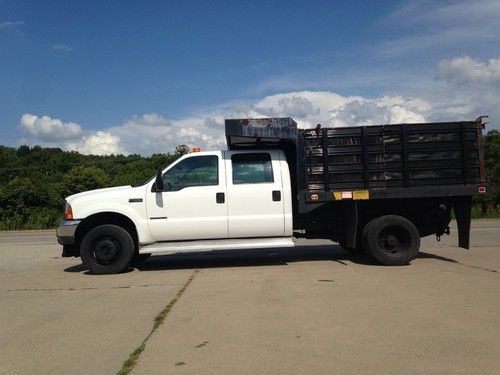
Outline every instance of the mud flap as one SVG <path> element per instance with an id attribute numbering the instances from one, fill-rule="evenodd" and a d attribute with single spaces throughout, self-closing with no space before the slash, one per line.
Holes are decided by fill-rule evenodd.
<path id="1" fill-rule="evenodd" d="M 460 248 L 469 249 L 470 245 L 470 232 L 471 218 L 472 196 L 462 196 L 454 198 L 453 205 L 454 211 L 457 222 L 458 232 L 458 242 Z"/>

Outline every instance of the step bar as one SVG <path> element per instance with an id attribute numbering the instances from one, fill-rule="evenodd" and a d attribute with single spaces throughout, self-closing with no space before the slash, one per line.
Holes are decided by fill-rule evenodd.
<path id="1" fill-rule="evenodd" d="M 232 239 L 201 240 L 191 241 L 159 242 L 152 244 L 142 245 L 139 250 L 140 254 L 150 253 L 156 255 L 165 255 L 178 253 L 199 252 L 219 250 L 232 250 L 255 249 L 275 248 L 284 247 L 294 247 L 294 242 L 292 237 L 273 237 L 271 238 L 254 238 Z"/>

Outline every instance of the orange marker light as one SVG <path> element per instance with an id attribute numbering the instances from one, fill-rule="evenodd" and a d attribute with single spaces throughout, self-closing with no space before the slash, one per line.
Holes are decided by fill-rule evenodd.
<path id="1" fill-rule="evenodd" d="M 199 152 L 201 152 L 201 148 L 199 147 L 193 147 L 192 149 L 192 153 Z"/>
<path id="2" fill-rule="evenodd" d="M 67 220 L 73 220 L 73 214 L 72 209 L 70 204 L 66 203 L 65 206 L 64 219 Z"/>

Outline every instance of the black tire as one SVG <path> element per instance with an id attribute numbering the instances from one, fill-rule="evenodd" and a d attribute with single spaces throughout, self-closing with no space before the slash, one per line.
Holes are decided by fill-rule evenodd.
<path id="1" fill-rule="evenodd" d="M 84 265 L 89 268 L 90 272 L 94 274 L 114 274 L 122 271 L 127 268 L 133 257 L 135 252 L 134 242 L 130 234 L 124 228 L 114 225 L 101 225 L 94 228 L 85 235 L 81 244 L 80 251 L 81 258 Z"/>
<path id="2" fill-rule="evenodd" d="M 420 237 L 418 231 L 411 221 L 403 217 L 395 215 L 387 215 L 371 220 L 365 227 L 363 231 L 363 247 L 367 254 L 383 265 L 395 266 L 409 264 L 409 262 L 417 256 L 420 245 Z"/>

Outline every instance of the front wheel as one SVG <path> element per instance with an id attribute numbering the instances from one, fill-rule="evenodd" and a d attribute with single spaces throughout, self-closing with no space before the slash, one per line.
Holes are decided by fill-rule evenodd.
<path id="1" fill-rule="evenodd" d="M 91 273 L 96 274 L 114 274 L 122 271 L 128 266 L 132 259 L 135 251 L 133 239 L 127 231 L 121 227 L 114 225 L 101 225 L 94 228 L 85 235 L 81 244 L 80 253 L 83 264 L 88 267 Z"/>
<path id="2" fill-rule="evenodd" d="M 369 255 L 382 264 L 387 265 L 406 265 L 417 256 L 420 245 L 420 237 L 418 231 L 411 221 L 403 217 L 395 215 L 387 215 L 371 220 L 365 227 L 363 231 L 363 247 Z"/>

